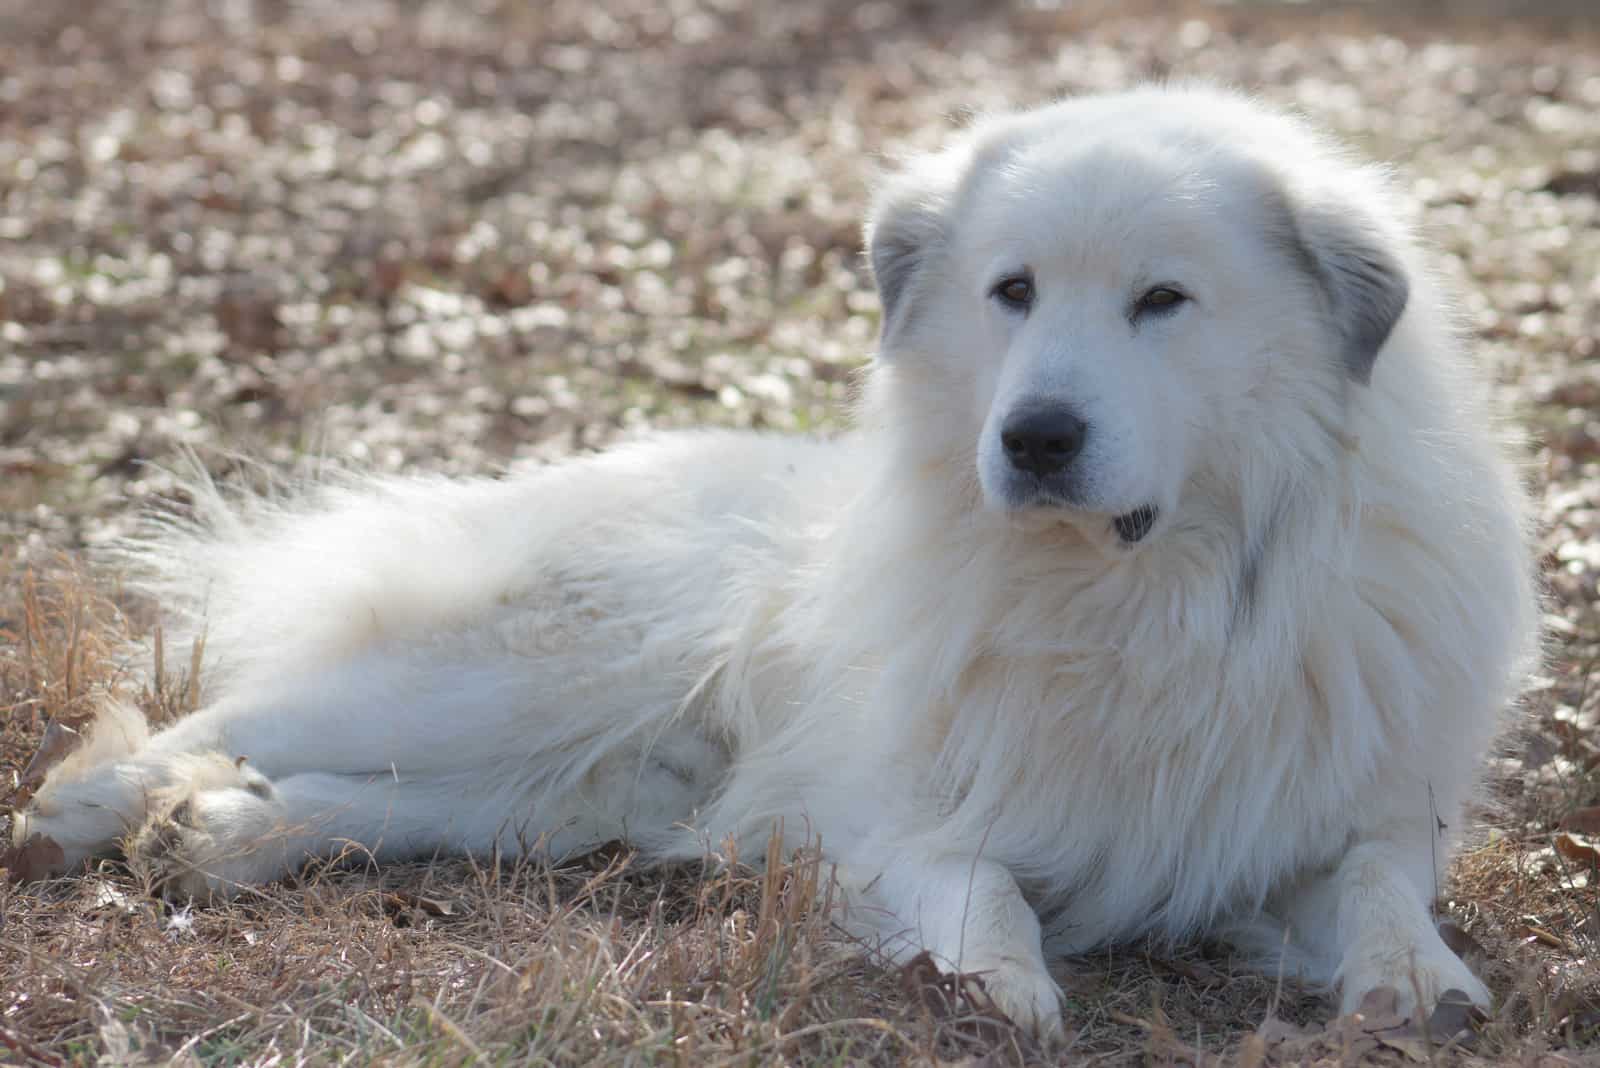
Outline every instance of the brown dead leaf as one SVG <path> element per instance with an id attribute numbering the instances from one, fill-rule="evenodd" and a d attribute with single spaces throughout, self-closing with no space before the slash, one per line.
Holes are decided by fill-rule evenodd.
<path id="1" fill-rule="evenodd" d="M 1487 1014 L 1473 1002 L 1464 991 L 1453 988 L 1443 992 L 1428 1021 L 1426 1031 L 1436 1043 L 1453 1042 L 1458 1045 L 1469 1045 L 1476 1039 L 1477 1029 L 1488 1020 Z"/>
<path id="2" fill-rule="evenodd" d="M 7 879 L 14 882 L 29 882 L 47 878 L 59 873 L 65 868 L 65 855 L 60 846 L 52 839 L 37 833 L 28 838 L 22 845 L 0 848 L 0 870 L 5 871 Z"/>
<path id="3" fill-rule="evenodd" d="M 1562 951 L 1571 952 L 1571 946 L 1560 936 L 1533 922 L 1525 922 L 1520 931 L 1521 935 L 1525 938 Z"/>
<path id="4" fill-rule="evenodd" d="M 923 951 L 902 966 L 899 976 L 901 987 L 911 1000 L 924 1008 L 935 1021 L 958 1021 L 963 1031 L 985 1040 L 997 1039 L 1001 1034 L 1012 1031 L 1014 1024 L 994 1003 L 984 986 L 981 976 L 973 974 L 955 974 L 941 970 L 927 951 Z"/>
<path id="5" fill-rule="evenodd" d="M 1458 956 L 1470 962 L 1474 960 L 1483 960 L 1487 958 L 1487 949 L 1454 920 L 1444 920 L 1437 925 L 1438 933 L 1448 948 Z"/>
<path id="6" fill-rule="evenodd" d="M 1586 835 L 1600 835 L 1600 806 L 1587 806 L 1575 809 L 1567 813 L 1558 824 L 1560 830 Z"/>
<path id="7" fill-rule="evenodd" d="M 19 808 L 26 804 L 51 770 L 82 744 L 83 738 L 82 731 L 93 718 L 90 714 L 55 718 L 46 729 L 40 743 L 23 771 L 21 779 L 10 799 L 11 806 Z"/>
<path id="8" fill-rule="evenodd" d="M 1364 1029 L 1365 1020 L 1358 1012 L 1331 1019 L 1325 1029 L 1323 1043 L 1331 1042 L 1352 1063 L 1359 1063 L 1378 1048 L 1377 1040 Z M 1297 1052 L 1319 1045 L 1318 1036 L 1312 1036 L 1304 1040 L 1286 1040 L 1278 1052 L 1278 1060 L 1287 1062 L 1293 1060 L 1289 1052 Z"/>
<path id="9" fill-rule="evenodd" d="M 1408 1060 L 1419 1063 L 1428 1063 L 1433 1059 L 1430 1045 L 1422 1035 L 1407 1027 L 1396 1030 L 1375 1032 L 1373 1036 L 1383 1046 L 1400 1053 Z"/>
<path id="10" fill-rule="evenodd" d="M 457 916 L 457 910 L 453 902 L 428 897 L 403 889 L 386 892 L 383 899 L 384 907 L 397 926 L 407 926 L 428 918 L 449 918 Z"/>
<path id="11" fill-rule="evenodd" d="M 1559 1020 L 1559 1026 L 1569 1034 L 1576 1036 L 1591 1037 L 1600 1032 L 1600 1006 L 1591 1005 L 1565 1013 Z"/>
<path id="12" fill-rule="evenodd" d="M 1556 835 L 1553 842 L 1555 850 L 1569 859 L 1587 866 L 1600 866 L 1600 850 L 1591 839 L 1566 832 Z"/>
<path id="13" fill-rule="evenodd" d="M 955 988 L 959 978 L 942 971 L 928 952 L 924 951 L 916 955 L 901 968 L 899 979 L 902 989 L 937 1019 L 952 1015 L 957 993 Z"/>

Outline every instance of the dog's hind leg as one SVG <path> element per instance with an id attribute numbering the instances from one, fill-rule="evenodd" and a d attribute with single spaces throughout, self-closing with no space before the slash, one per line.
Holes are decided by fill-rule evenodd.
<path id="1" fill-rule="evenodd" d="M 183 782 L 160 793 L 145 824 L 127 842 L 128 861 L 159 892 L 171 898 L 229 897 L 244 887 L 272 881 L 297 870 L 310 859 L 336 857 L 346 853 L 377 859 L 451 849 L 478 829 L 452 824 L 448 791 L 427 783 L 406 783 L 392 776 L 361 777 L 324 773 L 301 773 L 273 782 L 245 762 L 211 754 L 181 758 Z"/>
<path id="2" fill-rule="evenodd" d="M 319 758 L 307 730 L 279 720 L 270 704 L 224 700 L 200 709 L 152 735 L 142 714 L 129 703 L 107 701 L 87 730 L 85 742 L 50 771 L 25 808 L 13 815 L 12 839 L 19 846 L 37 835 L 54 842 L 63 852 L 57 871 L 72 869 L 90 857 L 115 853 L 123 839 L 139 830 L 169 794 L 194 790 L 236 763 L 232 735 L 239 727 L 251 741 L 273 740 L 269 758 L 298 753 L 293 759 L 308 763 Z"/>
<path id="3" fill-rule="evenodd" d="M 689 819 L 708 786 L 700 777 L 721 755 L 690 732 L 670 729 L 647 748 L 632 744 L 608 753 L 582 774 L 571 790 L 545 791 L 509 763 L 465 775 L 410 779 L 395 771 L 366 776 L 304 771 L 272 782 L 246 762 L 215 753 L 174 759 L 180 782 L 157 794 L 147 823 L 128 841 L 129 862 L 168 897 L 229 897 L 242 887 L 276 880 L 314 859 L 350 856 L 381 860 L 443 855 L 533 852 L 558 857 L 628 836 L 632 829 L 659 832 L 675 821 Z"/>
<path id="4" fill-rule="evenodd" d="M 133 709 L 119 710 L 128 744 L 98 746 L 54 770 L 13 825 L 14 842 L 40 833 L 62 847 L 62 868 L 72 868 L 91 855 L 114 853 L 125 837 L 130 858 L 177 893 L 209 894 L 280 877 L 310 857 L 326 857 L 355 846 L 383 857 L 541 848 L 557 855 L 620 837 L 661 838 L 711 796 L 728 764 L 727 749 L 684 701 L 693 688 L 693 666 L 621 656 L 608 644 L 537 656 L 511 654 L 491 632 L 480 631 L 423 641 L 390 643 L 317 670 L 222 683 L 213 702 L 151 737 Z"/>

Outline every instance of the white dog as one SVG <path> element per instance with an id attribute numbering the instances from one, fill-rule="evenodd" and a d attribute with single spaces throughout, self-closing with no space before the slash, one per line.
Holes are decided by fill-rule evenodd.
<path id="1" fill-rule="evenodd" d="M 119 845 L 182 893 L 227 893 L 356 842 L 382 858 L 539 847 L 557 855 L 626 837 L 652 858 L 696 856 L 731 833 L 756 857 L 777 819 L 795 842 L 814 834 L 839 867 L 851 918 L 902 956 L 926 948 L 950 967 L 980 973 L 1003 1010 L 1051 1034 L 1061 1023 L 1045 952 L 1077 952 L 1117 940 L 1213 933 L 1260 952 L 1289 941 L 1304 976 L 1341 985 L 1346 1009 L 1371 988 L 1489 994 L 1437 935 L 1429 907 L 1483 755 L 1536 652 L 1538 610 L 1523 495 L 1471 364 L 1380 174 L 1353 164 L 1295 120 L 1218 90 L 1149 88 L 985 119 L 882 184 L 867 235 L 885 318 L 856 433 L 831 444 L 731 433 L 673 434 L 502 480 L 334 478 L 280 500 L 226 500 L 202 483 L 198 521 L 168 524 L 138 550 L 152 593 L 206 639 L 208 707 L 152 737 L 127 709 L 108 708 L 89 743 L 53 773 L 13 831 L 54 839 L 71 863 Z"/>

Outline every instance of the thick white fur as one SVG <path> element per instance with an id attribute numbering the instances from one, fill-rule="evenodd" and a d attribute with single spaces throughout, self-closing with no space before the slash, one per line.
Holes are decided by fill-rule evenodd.
<path id="1" fill-rule="evenodd" d="M 128 747 L 58 768 L 14 832 L 49 834 L 74 862 L 139 829 L 129 848 L 187 892 L 228 891 L 354 844 L 381 857 L 540 846 L 559 854 L 625 835 L 654 857 L 695 856 L 733 833 L 755 857 L 778 817 L 792 839 L 816 834 L 841 867 L 852 922 L 900 954 L 926 947 L 952 967 L 983 972 L 1002 1008 L 1050 1033 L 1061 1025 L 1044 953 L 1211 931 L 1268 952 L 1288 937 L 1306 979 L 1341 983 L 1347 1009 L 1373 986 L 1489 994 L 1436 936 L 1429 908 L 1484 752 L 1536 649 L 1537 607 L 1519 483 L 1447 311 L 1378 174 L 1353 166 L 1298 123 L 1226 92 L 1151 88 L 985 120 L 883 184 L 868 238 L 888 310 L 856 433 L 830 444 L 720 432 L 666 435 L 504 480 L 332 478 L 281 499 L 229 500 L 202 482 L 197 524 L 164 526 L 137 551 L 150 590 L 207 640 L 206 708 L 150 739 L 113 717 Z M 1040 399 L 1073 405 L 1092 427 L 1071 506 L 1022 501 L 995 438 L 1009 411 Z M 1410 296 L 1393 328 L 1349 264 L 1370 252 Z M 997 274 L 1031 268 L 1038 301 L 1025 317 L 989 296 Z M 1179 283 L 1191 299 L 1169 314 L 1137 320 L 1129 305 L 1153 283 Z M 1160 507 L 1150 535 L 1125 546 L 1110 520 L 1147 502 Z"/>

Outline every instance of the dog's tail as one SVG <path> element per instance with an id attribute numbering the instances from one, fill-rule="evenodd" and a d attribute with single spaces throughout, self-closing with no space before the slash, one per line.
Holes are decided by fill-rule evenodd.
<path id="1" fill-rule="evenodd" d="M 192 453 L 178 474 L 180 493 L 146 513 L 137 532 L 109 546 L 106 556 L 131 589 L 152 599 L 162 614 L 167 657 L 187 661 L 197 643 L 203 645 L 205 681 L 321 666 L 347 657 L 377 639 L 445 629 L 505 590 L 523 553 L 504 525 L 482 522 L 486 508 L 510 491 L 505 482 L 489 479 L 453 481 L 437 476 L 381 477 L 323 463 L 284 477 L 242 460 L 228 479 L 218 481 Z"/>

